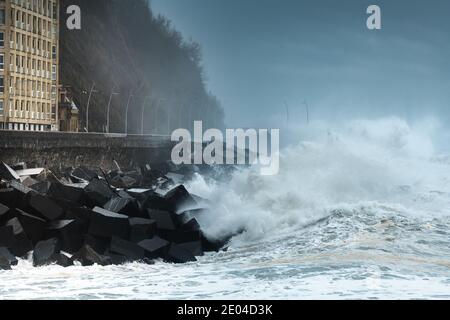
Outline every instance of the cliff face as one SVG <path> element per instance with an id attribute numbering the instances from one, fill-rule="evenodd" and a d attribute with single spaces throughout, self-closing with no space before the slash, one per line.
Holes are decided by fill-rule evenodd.
<path id="1" fill-rule="evenodd" d="M 125 110 L 129 95 L 133 94 L 130 105 L 128 124 L 129 133 L 141 133 L 142 108 L 145 103 L 144 122 L 144 133 L 166 134 L 177 128 L 191 128 L 194 120 L 203 120 L 205 127 L 223 127 L 223 111 L 217 99 L 206 91 L 202 72 L 200 48 L 198 44 L 185 42 L 179 33 L 173 30 L 168 19 L 153 16 L 147 0 L 61 0 L 61 25 L 60 42 L 61 64 L 60 72 L 62 85 L 69 86 L 80 109 L 80 117 L 85 128 L 87 94 L 94 81 L 97 92 L 93 94 L 89 114 L 89 131 L 102 132 L 106 123 L 107 105 L 112 90 L 119 93 L 113 96 L 110 114 L 110 132 L 125 132 Z M 81 7 L 82 30 L 67 30 L 66 25 L 66 7 L 75 4 Z"/>

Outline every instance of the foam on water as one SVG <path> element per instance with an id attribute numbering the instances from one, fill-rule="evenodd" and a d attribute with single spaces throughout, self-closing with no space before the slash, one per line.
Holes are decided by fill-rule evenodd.
<path id="1" fill-rule="evenodd" d="M 190 191 L 211 200 L 212 207 L 200 222 L 210 235 L 218 236 L 245 229 L 244 233 L 234 238 L 228 251 L 206 255 L 197 262 L 184 265 L 174 265 L 158 262 L 154 265 L 134 264 L 104 267 L 74 267 L 66 269 L 55 266 L 32 268 L 30 261 L 22 261 L 11 271 L 0 271 L 0 298 L 49 299 L 229 299 L 271 298 L 275 299 L 386 298 L 450 298 L 450 164 L 448 157 L 440 155 L 434 135 L 442 135 L 436 122 L 427 120 L 412 126 L 397 117 L 377 120 L 358 120 L 339 127 L 317 124 L 304 129 L 290 130 L 290 136 L 302 142 L 291 145 L 282 152 L 280 174 L 272 177 L 261 177 L 257 168 L 244 169 L 235 173 L 229 182 L 211 181 L 197 175 L 187 186 Z"/>

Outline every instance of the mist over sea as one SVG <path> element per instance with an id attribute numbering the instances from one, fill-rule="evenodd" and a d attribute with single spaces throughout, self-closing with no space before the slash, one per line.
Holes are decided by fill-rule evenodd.
<path id="1" fill-rule="evenodd" d="M 198 175 L 186 185 L 190 192 L 209 199 L 212 205 L 208 213 L 200 218 L 199 222 L 209 235 L 218 236 L 241 230 L 245 232 L 233 238 L 227 251 L 207 254 L 194 263 L 174 265 L 157 261 L 155 265 L 127 264 L 120 266 L 71 267 L 66 269 L 56 266 L 33 268 L 30 261 L 22 260 L 10 271 L 0 271 L 0 299 L 270 299 L 349 299 L 450 298 L 450 154 L 446 150 L 442 138 L 446 136 L 438 121 L 425 118 L 412 124 L 401 118 L 390 118 L 353 120 L 341 125 L 330 125 L 326 123 L 312 123 L 308 126 L 289 130 L 290 141 L 281 152 L 279 176 L 261 176 L 256 168 L 238 169 L 228 181 L 214 181 Z"/>

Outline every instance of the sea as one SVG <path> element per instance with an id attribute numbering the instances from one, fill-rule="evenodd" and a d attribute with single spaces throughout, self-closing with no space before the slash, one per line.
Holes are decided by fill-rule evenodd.
<path id="1" fill-rule="evenodd" d="M 50 266 L 33 268 L 30 260 L 22 260 L 10 271 L 0 271 L 0 299 L 273 299 L 277 300 L 314 299 L 450 299 L 450 155 L 445 151 L 441 127 L 433 120 L 413 124 L 400 118 L 391 118 L 354 120 L 342 125 L 315 124 L 289 132 L 292 141 L 281 150 L 279 175 L 262 177 L 257 167 L 238 168 L 226 180 L 214 179 L 197 174 L 185 184 L 190 192 L 209 200 L 210 206 L 199 222 L 208 235 L 219 237 L 237 233 L 227 245 L 227 251 L 206 254 L 195 262 L 184 264 L 169 264 L 159 261 L 152 265 L 133 263 L 116 266 L 69 267 Z"/>

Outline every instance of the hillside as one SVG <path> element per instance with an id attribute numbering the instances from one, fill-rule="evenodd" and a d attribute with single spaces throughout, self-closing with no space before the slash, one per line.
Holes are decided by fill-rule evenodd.
<path id="1" fill-rule="evenodd" d="M 85 127 L 87 92 L 95 81 L 97 92 L 93 95 L 89 115 L 90 131 L 103 131 L 106 120 L 106 110 L 110 94 L 113 89 L 121 94 L 113 96 L 111 111 L 111 132 L 125 132 L 125 109 L 129 95 L 133 94 L 130 106 L 128 126 L 130 133 L 140 133 L 142 106 L 146 100 L 144 128 L 145 133 L 159 133 L 164 134 L 180 127 L 191 128 L 193 120 L 203 120 L 207 127 L 223 127 L 223 111 L 218 100 L 207 92 L 202 70 L 200 48 L 198 44 L 185 41 L 180 34 L 171 27 L 170 21 L 163 17 L 154 17 L 146 0 L 61 0 L 61 26 L 60 41 L 61 65 L 60 72 L 62 84 L 70 88 L 80 109 L 82 127 Z M 69 30 L 65 27 L 66 7 L 73 4 L 80 6 L 82 14 L 82 30 Z"/>

